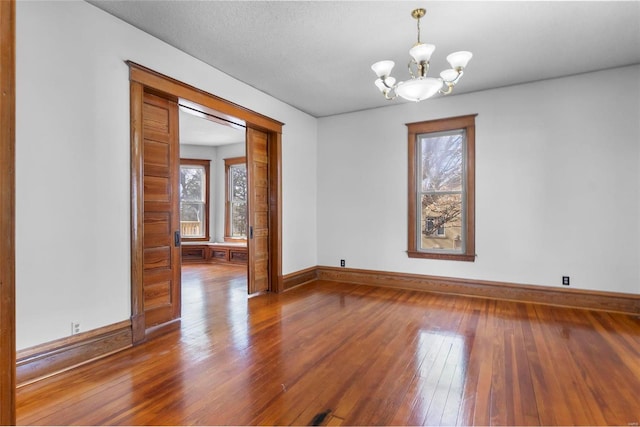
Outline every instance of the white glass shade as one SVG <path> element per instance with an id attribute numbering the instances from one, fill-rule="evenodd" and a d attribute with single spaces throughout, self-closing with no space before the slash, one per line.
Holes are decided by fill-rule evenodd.
<path id="1" fill-rule="evenodd" d="M 446 82 L 453 82 L 458 77 L 459 73 L 454 69 L 446 69 L 440 73 L 440 77 Z"/>
<path id="2" fill-rule="evenodd" d="M 431 97 L 436 94 L 443 84 L 442 80 L 435 78 L 425 77 L 427 78 L 418 78 L 409 80 L 399 83 L 395 91 L 397 95 L 398 95 L 405 99 L 417 102 Z"/>
<path id="3" fill-rule="evenodd" d="M 380 78 L 375 81 L 375 84 L 381 92 L 385 92 L 383 91 L 388 90 L 391 88 L 395 85 L 396 79 L 393 77 L 388 77 L 385 79 L 386 83 L 389 87 L 385 86 L 385 83 Z"/>
<path id="4" fill-rule="evenodd" d="M 473 56 L 471 52 L 465 51 L 458 51 L 460 52 L 455 52 L 447 56 L 447 60 L 453 69 L 462 69 L 466 67 L 469 61 Z"/>
<path id="5" fill-rule="evenodd" d="M 420 43 L 411 48 L 409 52 L 412 58 L 418 63 L 425 61 L 429 61 L 431 56 L 435 49 L 435 45 L 431 44 Z"/>
<path id="6" fill-rule="evenodd" d="M 376 74 L 380 78 L 389 76 L 395 64 L 392 60 L 384 60 L 375 63 L 370 67 Z"/>

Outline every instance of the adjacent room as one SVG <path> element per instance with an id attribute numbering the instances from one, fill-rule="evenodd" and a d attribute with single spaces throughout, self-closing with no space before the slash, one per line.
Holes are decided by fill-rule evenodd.
<path id="1" fill-rule="evenodd" d="M 640 2 L 346 1 L 280 1 L 8 0 L 0 7 L 2 28 L 2 118 L 1 283 L 0 424 L 56 425 L 638 425 L 640 382 Z"/>

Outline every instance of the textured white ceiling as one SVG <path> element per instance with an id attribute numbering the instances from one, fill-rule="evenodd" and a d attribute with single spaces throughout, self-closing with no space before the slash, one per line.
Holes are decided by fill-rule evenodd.
<path id="1" fill-rule="evenodd" d="M 402 80 L 407 78 L 408 50 L 416 41 L 416 24 L 409 12 L 416 7 L 425 7 L 428 13 L 422 20 L 422 41 L 436 44 L 429 75 L 436 75 L 447 66 L 445 58 L 448 53 L 459 50 L 471 50 L 474 56 L 454 93 L 462 93 L 640 63 L 640 1 L 568 1 L 467 2 L 449 1 L 219 1 L 90 0 L 91 3 L 228 74 L 314 116 L 320 117 L 388 105 L 373 84 L 376 75 L 370 70 L 371 63 L 384 59 L 392 59 L 397 63 L 393 75 Z"/>

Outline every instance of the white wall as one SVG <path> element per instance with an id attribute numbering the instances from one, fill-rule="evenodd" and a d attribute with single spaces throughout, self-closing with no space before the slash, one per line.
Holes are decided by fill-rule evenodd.
<path id="1" fill-rule="evenodd" d="M 138 30 L 85 2 L 22 2 L 17 2 L 16 205 L 17 348 L 21 349 L 70 335 L 71 321 L 80 321 L 82 330 L 89 330 L 130 318 L 130 258 L 129 91 L 128 68 L 124 61 L 130 60 L 285 123 L 283 130 L 283 274 L 317 265 L 316 216 L 316 119 L 244 84 Z"/>
<path id="2" fill-rule="evenodd" d="M 640 293 L 640 129 L 640 65 L 577 76 L 431 100 L 420 103 L 396 103 L 389 107 L 320 119 L 318 135 L 318 257 L 319 265 L 338 266 L 339 259 L 346 259 L 347 267 L 528 284 L 559 286 L 563 275 L 569 275 L 573 288 Z M 406 123 L 477 113 L 476 124 L 476 261 L 472 263 L 453 261 L 411 259 L 407 257 L 407 148 Z"/>

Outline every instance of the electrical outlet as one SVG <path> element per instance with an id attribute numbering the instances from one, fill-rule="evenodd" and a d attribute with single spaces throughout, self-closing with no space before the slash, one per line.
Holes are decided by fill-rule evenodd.
<path id="1" fill-rule="evenodd" d="M 567 286 L 571 285 L 570 284 L 570 277 L 568 276 L 562 276 L 562 285 Z"/>
<path id="2" fill-rule="evenodd" d="M 345 267 L 346 265 L 345 260 L 343 259 L 340 260 L 340 265 L 341 267 Z"/>
<path id="3" fill-rule="evenodd" d="M 75 322 L 71 322 L 71 335 L 74 335 L 79 333 L 80 331 L 80 322 L 79 322 L 73 321 Z"/>

